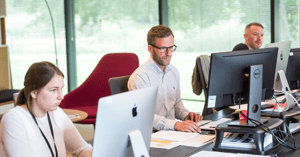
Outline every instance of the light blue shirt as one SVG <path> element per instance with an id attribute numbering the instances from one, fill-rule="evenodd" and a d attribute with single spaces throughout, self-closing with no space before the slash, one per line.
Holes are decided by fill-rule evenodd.
<path id="1" fill-rule="evenodd" d="M 165 73 L 158 67 L 151 57 L 142 65 L 138 67 L 130 77 L 128 82 L 128 86 L 129 90 L 134 90 L 152 86 L 158 86 L 158 92 L 157 101 L 154 118 L 153 128 L 156 130 L 174 130 L 174 125 L 178 121 L 174 118 L 182 120 L 188 115 L 189 111 L 183 105 L 180 93 L 180 79 L 178 70 L 172 65 L 168 65 L 165 69 Z"/>

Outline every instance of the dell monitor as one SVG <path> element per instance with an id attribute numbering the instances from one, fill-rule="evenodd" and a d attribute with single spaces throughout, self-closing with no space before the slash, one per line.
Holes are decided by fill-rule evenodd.
<path id="1" fill-rule="evenodd" d="M 112 156 L 116 157 L 121 156 L 149 156 L 149 150 L 152 131 L 157 95 L 158 86 L 154 86 L 150 87 L 118 94 L 101 98 L 99 99 L 96 120 L 92 155 L 93 157 Z"/>
<path id="2" fill-rule="evenodd" d="M 217 108 L 229 106 L 236 104 L 248 103 L 251 96 L 249 92 L 252 87 L 256 87 L 260 93 L 255 100 L 259 106 L 255 106 L 260 119 L 260 104 L 261 100 L 269 99 L 273 97 L 274 92 L 273 87 L 278 48 L 265 48 L 263 49 L 259 49 L 236 51 L 230 52 L 216 53 L 212 53 L 211 56 L 210 74 L 208 86 L 208 92 L 206 102 L 208 108 Z M 255 77 L 259 76 L 261 80 L 260 84 L 250 86 L 249 83 L 250 82 L 257 79 L 249 79 L 253 77 L 250 73 L 252 69 L 250 67 L 255 65 L 259 65 L 262 69 L 258 71 L 254 70 Z M 248 116 L 251 115 L 248 108 Z M 259 92 L 253 92 L 257 94 Z"/>
<path id="3" fill-rule="evenodd" d="M 292 49 L 290 50 L 290 54 L 288 63 L 286 71 L 286 77 L 291 90 L 300 89 L 300 48 L 295 48 L 297 49 Z"/>

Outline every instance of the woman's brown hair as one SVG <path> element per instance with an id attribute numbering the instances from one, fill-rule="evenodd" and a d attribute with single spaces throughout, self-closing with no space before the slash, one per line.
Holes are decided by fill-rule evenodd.
<path id="1" fill-rule="evenodd" d="M 28 108 L 31 108 L 32 102 L 31 92 L 34 91 L 38 91 L 46 85 L 53 77 L 56 74 L 61 76 L 64 77 L 63 73 L 60 71 L 58 67 L 51 63 L 46 61 L 42 61 L 44 62 L 37 62 L 31 65 L 27 72 L 25 76 L 24 84 L 24 88 L 20 91 L 17 98 L 16 105 L 21 105 L 26 104 Z"/>

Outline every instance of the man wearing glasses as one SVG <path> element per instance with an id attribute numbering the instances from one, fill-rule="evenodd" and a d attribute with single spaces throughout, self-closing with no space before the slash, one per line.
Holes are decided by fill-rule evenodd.
<path id="1" fill-rule="evenodd" d="M 171 30 L 167 27 L 162 25 L 158 25 L 150 29 L 147 36 L 148 48 L 150 55 L 149 59 L 137 69 L 135 71 L 130 77 L 128 82 L 128 86 L 129 90 L 134 90 L 152 86 L 159 86 L 153 127 L 154 130 L 174 130 L 190 132 L 200 132 L 200 128 L 195 122 L 202 120 L 202 116 L 193 112 L 189 112 L 184 106 L 180 94 L 180 80 L 179 73 L 175 66 L 169 64 L 173 53 L 177 48 L 174 44 L 174 36 Z M 183 121 L 179 121 L 175 120 L 175 118 L 181 120 Z"/>

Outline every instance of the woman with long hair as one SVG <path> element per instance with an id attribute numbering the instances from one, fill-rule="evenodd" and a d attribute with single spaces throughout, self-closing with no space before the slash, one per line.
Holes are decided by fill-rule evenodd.
<path id="1" fill-rule="evenodd" d="M 91 156 L 92 146 L 83 139 L 75 126 L 69 118 L 59 106 L 64 96 L 62 90 L 64 86 L 64 75 L 56 66 L 49 62 L 39 62 L 31 65 L 25 76 L 24 87 L 19 93 L 16 104 L 17 106 L 5 113 L 1 121 L 0 142 L 0 156 L 18 157 L 22 156 L 39 157 L 65 157 L 67 153 L 71 153 L 74 156 Z"/>

